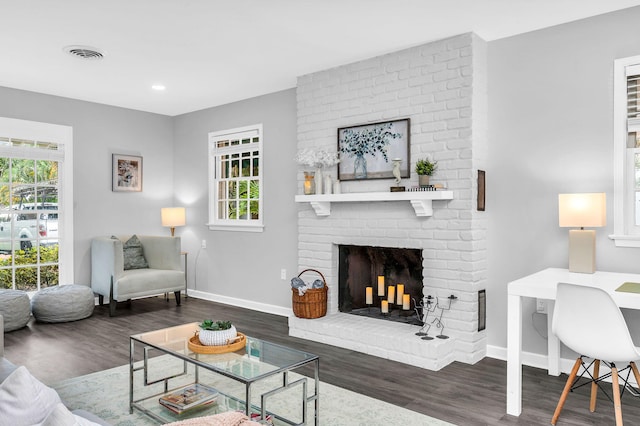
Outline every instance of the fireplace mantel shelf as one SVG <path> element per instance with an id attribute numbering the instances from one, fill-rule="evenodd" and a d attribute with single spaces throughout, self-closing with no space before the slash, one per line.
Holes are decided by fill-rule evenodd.
<path id="1" fill-rule="evenodd" d="M 410 191 L 408 192 L 378 192 L 356 193 L 329 194 L 323 195 L 295 195 L 295 202 L 301 203 L 306 202 L 310 203 L 315 211 L 317 216 L 329 216 L 331 212 L 331 203 L 336 202 L 365 202 L 388 201 L 409 201 L 414 209 L 417 217 L 433 216 L 432 200 L 449 200 L 453 199 L 453 191 Z"/>

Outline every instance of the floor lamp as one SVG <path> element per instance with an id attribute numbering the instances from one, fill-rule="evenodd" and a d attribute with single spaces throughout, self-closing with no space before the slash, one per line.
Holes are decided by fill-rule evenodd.
<path id="1" fill-rule="evenodd" d="M 595 230 L 585 230 L 584 227 L 602 227 L 606 225 L 606 193 L 580 193 L 576 194 L 559 194 L 559 226 L 581 228 L 569 230 L 569 272 L 595 273 Z"/>
<path id="2" fill-rule="evenodd" d="M 173 207 L 169 208 L 161 208 L 161 218 L 162 226 L 170 227 L 171 234 L 172 238 L 174 235 L 175 227 L 180 226 L 184 226 L 186 223 L 186 212 L 184 207 Z"/>

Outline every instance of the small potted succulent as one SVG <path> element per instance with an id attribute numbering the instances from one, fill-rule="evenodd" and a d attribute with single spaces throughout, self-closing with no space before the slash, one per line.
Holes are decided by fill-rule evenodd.
<path id="1" fill-rule="evenodd" d="M 217 346 L 226 345 L 235 340 L 237 333 L 235 326 L 229 321 L 214 321 L 210 319 L 205 319 L 199 326 L 200 330 L 198 333 L 198 337 L 202 345 L 209 346 Z"/>
<path id="2" fill-rule="evenodd" d="M 431 161 L 427 158 L 421 159 L 416 162 L 416 172 L 419 176 L 419 185 L 422 187 L 429 186 L 429 179 L 432 174 L 437 170 L 438 166 L 438 161 Z"/>

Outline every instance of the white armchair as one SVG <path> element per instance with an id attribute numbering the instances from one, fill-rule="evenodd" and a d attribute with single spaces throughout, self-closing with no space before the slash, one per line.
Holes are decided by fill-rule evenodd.
<path id="1" fill-rule="evenodd" d="M 91 286 L 94 293 L 98 294 L 100 306 L 104 301 L 104 297 L 108 297 L 110 316 L 115 315 L 116 301 L 126 301 L 137 298 L 175 292 L 176 305 L 180 305 L 180 291 L 185 288 L 185 275 L 181 266 L 181 243 L 179 237 L 145 236 L 137 236 L 142 246 L 144 257 L 148 264 L 148 268 L 134 269 L 125 270 L 124 253 L 123 246 L 130 236 L 117 238 L 103 237 L 93 238 L 91 246 Z"/>

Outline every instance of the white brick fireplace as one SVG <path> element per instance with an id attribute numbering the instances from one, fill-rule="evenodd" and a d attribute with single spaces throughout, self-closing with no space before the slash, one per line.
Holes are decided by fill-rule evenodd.
<path id="1" fill-rule="evenodd" d="M 416 186 L 415 161 L 428 155 L 439 162 L 439 169 L 431 181 L 445 184 L 452 197 L 432 202 L 432 216 L 421 216 L 409 201 L 358 201 L 331 202 L 329 215 L 319 216 L 309 202 L 298 202 L 298 270 L 310 268 L 322 271 L 329 286 L 327 316 L 317 319 L 289 319 L 290 335 L 323 342 L 437 371 L 454 360 L 473 363 L 485 356 L 485 331 L 478 331 L 478 291 L 485 288 L 486 272 L 486 213 L 476 210 L 477 170 L 484 169 L 486 148 L 486 43 L 472 33 L 458 36 L 320 72 L 299 77 L 297 90 L 298 149 L 311 148 L 335 151 L 337 146 L 337 129 L 341 127 L 404 118 L 411 119 L 410 180 L 402 180 L 405 186 Z M 338 245 L 354 245 L 422 249 L 424 293 L 444 300 L 453 293 L 457 298 L 442 316 L 449 339 L 422 340 L 414 334 L 419 326 L 338 313 Z M 343 195 L 388 192 L 392 179 L 342 182 Z M 303 174 L 301 169 L 298 176 L 301 194 Z M 328 170 L 335 180 L 336 168 Z M 430 335 L 439 334 L 433 326 Z"/>

